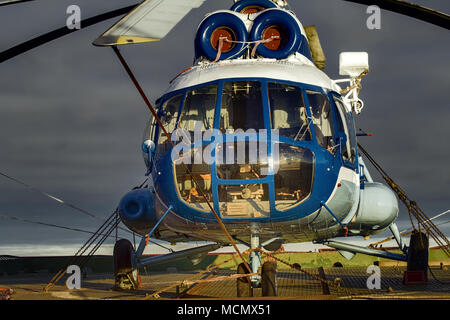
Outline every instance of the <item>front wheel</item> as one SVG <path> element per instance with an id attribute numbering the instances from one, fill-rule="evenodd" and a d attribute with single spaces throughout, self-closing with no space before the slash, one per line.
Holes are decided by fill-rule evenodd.
<path id="1" fill-rule="evenodd" d="M 276 263 L 272 262 L 265 262 L 262 267 L 261 276 L 261 280 L 262 296 L 277 296 L 276 272 Z"/>
<path id="2" fill-rule="evenodd" d="M 253 290 L 251 282 L 249 278 L 250 277 L 241 277 L 236 280 L 237 282 L 237 297 L 253 297 Z M 240 274 L 247 274 L 249 273 L 244 263 L 240 263 L 237 269 L 237 273 Z"/>
<path id="3" fill-rule="evenodd" d="M 135 252 L 131 242 L 125 239 L 121 239 L 116 242 L 114 247 L 114 251 L 113 255 L 114 259 L 114 268 L 115 288 L 123 290 L 135 290 L 139 288 L 140 282 L 140 278 L 136 262 Z"/>

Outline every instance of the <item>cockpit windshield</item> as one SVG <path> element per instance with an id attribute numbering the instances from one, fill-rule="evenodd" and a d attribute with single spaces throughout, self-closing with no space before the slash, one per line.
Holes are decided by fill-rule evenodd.
<path id="1" fill-rule="evenodd" d="M 272 129 L 279 130 L 279 135 L 288 137 L 297 140 L 311 140 L 311 135 L 308 124 L 306 111 L 302 95 L 301 88 L 291 85 L 279 83 L 269 83 L 268 87 L 269 95 L 269 102 L 272 125 Z"/>
<path id="2" fill-rule="evenodd" d="M 310 197 L 314 180 L 316 157 L 315 150 L 320 146 L 336 156 L 336 148 L 335 124 L 337 132 L 341 131 L 339 123 L 334 124 L 335 106 L 331 104 L 328 96 L 320 88 L 316 91 L 305 86 L 272 80 L 258 80 L 248 79 L 232 81 L 221 80 L 203 85 L 174 92 L 160 102 L 158 114 L 167 132 L 172 138 L 177 152 L 171 152 L 177 195 L 189 207 L 205 212 L 210 210 L 210 200 L 224 218 L 269 217 L 273 208 L 280 212 L 290 210 Z M 165 157 L 172 146 L 165 133 L 160 128 L 156 130 L 157 140 L 156 157 Z M 275 192 L 275 197 L 270 198 L 270 192 Z"/>
<path id="3" fill-rule="evenodd" d="M 294 141 L 312 141 L 313 132 L 318 144 L 335 155 L 336 145 L 332 109 L 328 96 L 321 92 L 303 89 L 299 86 L 280 82 L 266 82 L 246 80 L 247 81 L 232 81 L 224 82 L 222 87 L 216 83 L 206 85 L 194 88 L 170 97 L 162 102 L 159 110 L 160 118 L 170 136 L 175 129 L 182 129 L 191 133 L 196 132 L 204 132 L 210 129 L 218 129 L 221 133 L 253 130 L 257 132 L 262 129 L 277 130 L 278 136 L 290 138 Z M 162 130 L 158 130 L 158 153 L 165 152 L 170 148 L 170 144 Z M 266 129 L 265 122 L 268 118 L 271 127 Z M 222 88 L 221 93 L 218 88 Z"/>
<path id="4" fill-rule="evenodd" d="M 238 129 L 245 131 L 249 129 L 259 130 L 260 129 L 264 129 L 263 106 L 261 92 L 261 83 L 254 81 L 238 81 L 236 82 L 228 82 L 224 84 L 220 117 L 220 123 L 219 128 L 222 132 L 229 131 L 234 131 Z"/>
<path id="5" fill-rule="evenodd" d="M 178 128 L 193 132 L 194 130 L 205 131 L 213 128 L 214 120 L 214 114 L 216 105 L 217 89 L 217 84 L 207 85 L 208 86 L 201 87 L 188 91 L 180 117 Z"/>
<path id="6" fill-rule="evenodd" d="M 327 95 L 317 91 L 303 89 L 299 86 L 280 82 L 264 82 L 253 80 L 243 81 L 225 81 L 222 86 L 218 83 L 209 84 L 184 91 L 163 101 L 159 110 L 160 118 L 170 136 L 175 129 L 182 129 L 191 133 L 198 131 L 204 132 L 210 129 L 218 129 L 221 133 L 253 130 L 257 132 L 262 129 L 276 130 L 279 136 L 288 138 L 294 141 L 311 141 L 314 134 L 319 145 L 334 154 L 335 144 L 334 127 L 331 104 Z M 170 144 L 162 130 L 158 130 L 158 153 L 165 152 L 170 148 Z M 266 120 L 271 126 L 266 128 Z"/>

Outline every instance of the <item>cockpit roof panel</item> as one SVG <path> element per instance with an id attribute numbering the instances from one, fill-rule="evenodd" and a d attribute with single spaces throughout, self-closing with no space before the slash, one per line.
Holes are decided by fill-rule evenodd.
<path id="1" fill-rule="evenodd" d="M 258 78 L 275 79 L 283 81 L 289 81 L 308 84 L 332 90 L 340 90 L 328 76 L 317 68 L 311 63 L 305 63 L 291 62 L 287 60 L 261 59 L 255 60 L 228 60 L 202 65 L 198 65 L 194 66 L 180 75 L 172 81 L 166 93 L 201 84 L 217 80 L 244 78 Z"/>

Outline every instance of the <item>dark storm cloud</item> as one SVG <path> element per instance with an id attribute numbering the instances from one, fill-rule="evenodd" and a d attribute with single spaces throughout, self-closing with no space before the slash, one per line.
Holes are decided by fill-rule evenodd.
<path id="1" fill-rule="evenodd" d="M 144 166 L 140 152 L 142 132 L 149 113 L 111 50 L 92 46 L 92 41 L 115 22 L 110 20 L 35 49 L 0 65 L 0 170 L 104 217 L 110 214 L 123 194 L 143 180 Z M 448 57 L 450 46 L 450 33 L 446 30 L 398 14 L 382 11 L 381 30 L 367 30 L 366 25 L 366 7 L 336 0 L 290 1 L 290 5 L 304 25 L 316 24 L 328 62 L 326 72 L 334 79 L 338 79 L 338 54 L 343 51 L 368 51 L 371 71 L 363 80 L 362 96 L 366 107 L 358 118 L 357 126 L 376 136 L 359 139 L 401 186 L 413 196 L 431 216 L 449 208 L 450 170 L 447 164 L 450 152 L 448 146 L 450 115 L 448 99 L 450 63 Z M 160 42 L 129 46 L 120 49 L 153 102 L 164 92 L 169 81 L 182 70 L 192 64 L 194 33 L 198 24 L 207 12 L 230 7 L 233 1 L 210 1 L 193 11 Z M 65 24 L 67 6 L 75 2 L 43 0 L 0 9 L 0 51 Z M 0 178 L 0 213 L 95 230 L 98 222 Z M 0 221 L 0 243 L 28 243 L 80 242 L 85 238 L 81 235 L 13 222 Z M 85 1 L 75 1 L 81 8 L 82 19 L 138 1 Z M 421 1 L 420 3 L 450 13 L 449 1 Z M 408 214 L 402 209 L 400 223 L 408 227 Z"/>

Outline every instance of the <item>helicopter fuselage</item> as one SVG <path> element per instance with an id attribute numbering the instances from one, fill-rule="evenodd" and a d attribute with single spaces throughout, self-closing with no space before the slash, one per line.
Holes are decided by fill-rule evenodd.
<path id="1" fill-rule="evenodd" d="M 256 228 L 261 238 L 283 237 L 286 241 L 299 242 L 331 238 L 345 235 L 366 235 L 379 232 L 389 226 L 398 214 L 397 202 L 392 192 L 384 186 L 366 179 L 357 149 L 353 115 L 339 93 L 340 89 L 326 74 L 319 70 L 308 60 L 301 57 L 280 62 L 274 59 L 233 60 L 194 66 L 174 79 L 166 93 L 157 101 L 158 115 L 167 132 L 171 134 L 172 144 L 155 119 L 151 119 L 144 135 L 144 141 L 153 141 L 155 148 L 143 154 L 152 182 L 146 192 L 151 193 L 154 209 L 152 216 L 145 222 L 133 221 L 135 212 L 127 212 L 126 206 L 122 205 L 121 216 L 125 224 L 137 233 L 146 234 L 166 211 L 170 211 L 158 229 L 162 238 L 175 241 L 181 237 L 218 241 L 226 239 L 211 211 L 211 206 L 234 237 L 245 237 Z"/>

